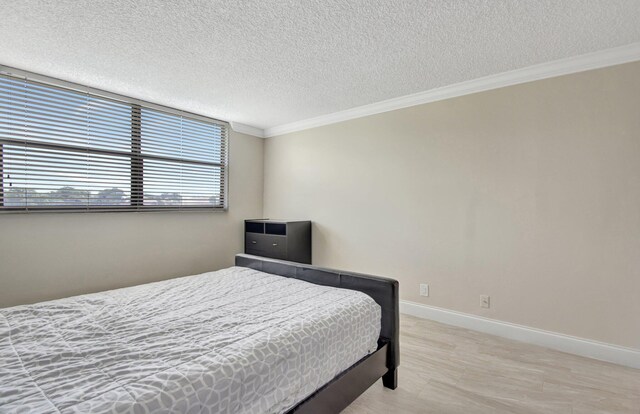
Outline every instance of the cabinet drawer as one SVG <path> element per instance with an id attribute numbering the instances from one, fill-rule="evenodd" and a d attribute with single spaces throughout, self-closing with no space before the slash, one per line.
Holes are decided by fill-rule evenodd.
<path id="1" fill-rule="evenodd" d="M 285 236 L 246 233 L 245 238 L 245 251 L 249 254 L 254 254 L 279 259 L 286 259 L 287 247 L 287 241 Z"/>

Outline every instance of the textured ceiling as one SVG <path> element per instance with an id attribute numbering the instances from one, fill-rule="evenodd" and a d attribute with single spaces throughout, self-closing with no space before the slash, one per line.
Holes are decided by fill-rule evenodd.
<path id="1" fill-rule="evenodd" d="M 270 0 L 264 1 L 164 0 L 0 0 L 0 64 L 11 66 L 214 117 L 264 128 L 293 122 L 488 75 L 640 41 L 640 0 L 456 0 Z"/>

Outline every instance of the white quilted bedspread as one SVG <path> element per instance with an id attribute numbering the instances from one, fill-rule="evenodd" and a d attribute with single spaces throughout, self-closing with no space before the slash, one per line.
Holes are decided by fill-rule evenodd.
<path id="1" fill-rule="evenodd" d="M 359 292 L 325 287 L 238 267 L 129 288 L 22 306 L 0 309 L 0 412 L 51 413 L 275 413 L 284 412 L 376 348 L 380 327 L 380 308 L 370 297 Z"/>

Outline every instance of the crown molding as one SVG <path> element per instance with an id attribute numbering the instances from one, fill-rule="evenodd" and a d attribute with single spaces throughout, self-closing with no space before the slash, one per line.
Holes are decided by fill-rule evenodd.
<path id="1" fill-rule="evenodd" d="M 236 122 L 230 122 L 231 127 L 233 131 L 261 138 L 265 138 L 264 130 L 259 128 L 244 124 Z"/>
<path id="2" fill-rule="evenodd" d="M 471 80 L 383 101 L 304 120 L 267 128 L 263 132 L 263 137 L 271 137 L 336 123 L 390 111 L 480 92 L 528 82 L 601 68 L 640 60 L 640 42 L 623 46 L 540 64 Z"/>

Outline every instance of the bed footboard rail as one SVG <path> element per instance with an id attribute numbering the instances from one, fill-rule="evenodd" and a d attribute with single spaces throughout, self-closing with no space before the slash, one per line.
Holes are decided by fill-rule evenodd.
<path id="1" fill-rule="evenodd" d="M 236 266 L 246 267 L 272 274 L 299 279 L 315 284 L 359 291 L 369 295 L 381 308 L 381 325 L 380 344 L 388 343 L 386 360 L 387 372 L 382 376 L 384 387 L 395 389 L 397 385 L 397 368 L 399 364 L 399 288 L 398 281 L 389 278 L 325 268 L 298 263 L 244 254 L 239 254 L 234 257 Z"/>

